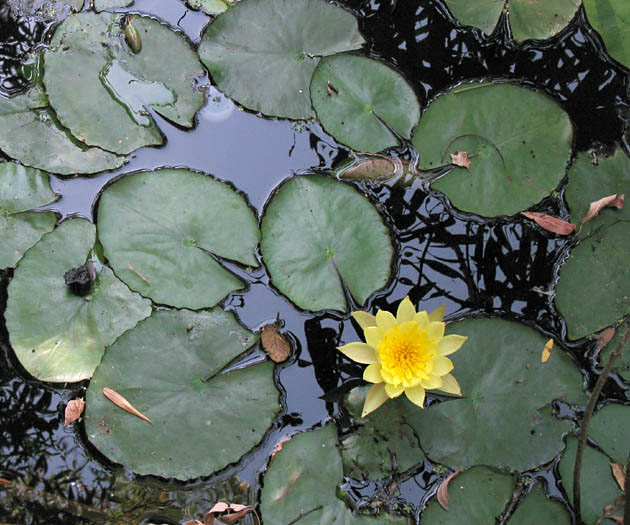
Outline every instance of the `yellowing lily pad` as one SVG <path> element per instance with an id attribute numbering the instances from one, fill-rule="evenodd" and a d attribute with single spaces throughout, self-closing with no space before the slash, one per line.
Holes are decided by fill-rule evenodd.
<path id="1" fill-rule="evenodd" d="M 630 4 L 625 0 L 584 0 L 584 7 L 588 21 L 595 30 L 601 35 L 609 55 L 626 67 L 630 67 Z"/>
<path id="2" fill-rule="evenodd" d="M 316 311 L 326 309 L 346 311 L 348 307 L 344 293 L 344 286 L 359 304 L 364 304 L 370 294 L 386 285 L 390 277 L 393 249 L 388 229 L 374 206 L 351 186 L 325 176 L 296 176 L 282 184 L 266 207 L 261 226 L 262 232 L 261 251 L 273 284 L 300 308 Z"/>

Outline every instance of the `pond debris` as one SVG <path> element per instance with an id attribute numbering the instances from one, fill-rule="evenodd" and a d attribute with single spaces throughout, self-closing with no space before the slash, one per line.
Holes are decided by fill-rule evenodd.
<path id="1" fill-rule="evenodd" d="M 83 412 L 85 407 L 85 402 L 84 398 L 79 398 L 71 400 L 67 403 L 65 410 L 65 415 L 64 426 L 67 426 L 74 422 L 78 420 Z"/>
<path id="2" fill-rule="evenodd" d="M 114 390 L 107 387 L 103 388 L 103 395 L 109 399 L 113 403 L 120 408 L 152 424 L 151 420 L 139 411 L 123 396 Z"/>
<path id="3" fill-rule="evenodd" d="M 596 358 L 601 351 L 607 346 L 614 336 L 617 330 L 613 327 L 609 327 L 604 330 L 598 335 L 597 340 L 595 347 L 595 356 Z"/>
<path id="4" fill-rule="evenodd" d="M 150 283 L 149 279 L 145 277 L 142 273 L 135 269 L 133 265 L 129 263 L 128 264 L 128 269 L 134 273 L 141 279 L 146 283 L 150 285 Z"/>
<path id="5" fill-rule="evenodd" d="M 587 213 L 582 220 L 582 225 L 594 218 L 606 207 L 614 207 L 618 209 L 624 209 L 625 194 L 620 194 L 618 193 L 604 197 L 596 201 L 591 202 Z"/>
<path id="6" fill-rule="evenodd" d="M 93 282 L 96 280 L 96 272 L 92 261 L 87 261 L 84 265 L 73 268 L 65 272 L 64 277 L 65 283 L 75 295 L 82 297 L 87 296 L 91 290 Z"/>
<path id="7" fill-rule="evenodd" d="M 132 51 L 136 54 L 140 53 L 142 49 L 142 42 L 140 34 L 137 29 L 133 24 L 133 16 L 127 16 L 125 19 L 125 39 Z"/>
<path id="8" fill-rule="evenodd" d="M 437 500 L 444 510 L 448 510 L 448 506 L 450 499 L 448 492 L 448 488 L 450 481 L 462 472 L 461 468 L 456 471 L 452 473 L 445 479 L 441 483 L 438 489 L 437 494 Z"/>
<path id="9" fill-rule="evenodd" d="M 611 468 L 613 476 L 615 479 L 620 489 L 625 492 L 625 470 L 623 466 L 617 463 L 610 463 Z"/>
<path id="10" fill-rule="evenodd" d="M 521 212 L 521 214 L 530 219 L 534 220 L 538 225 L 544 229 L 559 235 L 569 235 L 576 229 L 576 225 L 549 215 L 547 214 L 536 212 L 527 212 Z"/>
<path id="11" fill-rule="evenodd" d="M 542 363 L 546 363 L 549 359 L 551 354 L 551 351 L 554 345 L 554 341 L 552 338 L 548 340 L 544 346 L 542 353 L 541 360 Z"/>
<path id="12" fill-rule="evenodd" d="M 409 162 L 395 157 L 389 157 L 381 155 L 378 155 L 361 160 L 356 164 L 351 165 L 347 168 L 342 168 L 339 172 L 339 177 L 345 179 L 383 179 L 390 178 L 401 175 L 409 169 Z"/>
<path id="13" fill-rule="evenodd" d="M 263 326 L 261 330 L 261 340 L 263 348 L 274 362 L 279 363 L 286 361 L 291 353 L 291 346 L 286 336 L 279 332 L 277 325 L 274 322 Z"/>
<path id="14" fill-rule="evenodd" d="M 219 501 L 205 514 L 203 522 L 195 519 L 187 521 L 184 525 L 232 525 L 252 511 L 257 520 L 260 525 L 260 520 L 253 506 L 239 504 L 227 503 Z M 230 511 L 230 514 L 223 515 L 220 519 L 215 517 L 215 514 L 222 513 Z"/>
<path id="15" fill-rule="evenodd" d="M 463 167 L 470 171 L 471 161 L 466 151 L 458 151 L 454 154 L 450 152 L 451 163 L 456 166 Z"/>

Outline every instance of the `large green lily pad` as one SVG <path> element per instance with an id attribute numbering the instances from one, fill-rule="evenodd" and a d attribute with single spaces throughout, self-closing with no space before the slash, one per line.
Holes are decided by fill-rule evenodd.
<path id="1" fill-rule="evenodd" d="M 571 522 L 570 517 L 565 507 L 557 501 L 549 499 L 545 494 L 542 487 L 542 483 L 538 482 L 527 496 L 524 501 L 519 504 L 514 513 L 508 521 L 509 525 L 569 525 Z"/>
<path id="2" fill-rule="evenodd" d="M 322 429 L 304 433 L 292 438 L 274 458 L 265 475 L 261 499 L 261 514 L 265 523 L 282 524 L 294 523 L 299 518 L 300 525 L 318 525 L 332 523 L 342 525 L 350 525 L 392 523 L 404 524 L 408 522 L 405 518 L 382 514 L 377 517 L 355 516 L 337 496 L 336 487 L 343 479 L 342 460 L 336 445 L 337 440 L 335 424 L 328 424 Z"/>
<path id="3" fill-rule="evenodd" d="M 18 358 L 26 370 L 41 381 L 70 382 L 90 378 L 106 347 L 121 334 L 151 313 L 150 302 L 133 293 L 115 277 L 109 268 L 101 266 L 92 290 L 87 296 L 76 296 L 64 282 L 64 273 L 85 263 L 95 242 L 95 226 L 85 220 L 75 218 L 66 220 L 54 230 L 46 235 L 23 256 L 8 289 L 8 301 L 5 316 L 11 344 Z"/>
<path id="4" fill-rule="evenodd" d="M 517 85 L 483 83 L 456 87 L 440 96 L 428 107 L 414 133 L 413 143 L 420 154 L 420 169 L 430 169 L 451 163 L 450 154 L 465 151 L 471 160 L 470 168 L 456 167 L 431 186 L 446 194 L 454 206 L 462 210 L 485 216 L 512 215 L 537 203 L 557 186 L 565 174 L 565 168 L 571 154 L 573 129 L 568 116 L 561 107 L 545 95 Z"/>
<path id="5" fill-rule="evenodd" d="M 322 59 L 314 71 L 310 89 L 312 102 L 318 118 L 325 130 L 341 142 L 356 150 L 368 152 L 377 152 L 386 148 L 400 145 L 399 141 L 389 128 L 393 129 L 400 136 L 409 139 L 413 127 L 417 124 L 420 114 L 420 107 L 413 89 L 400 74 L 377 60 L 351 55 L 339 55 Z"/>
<path id="6" fill-rule="evenodd" d="M 254 267 L 258 265 L 255 252 L 260 236 L 256 217 L 243 197 L 226 184 L 203 174 L 180 169 L 163 169 L 153 172 L 144 172 L 124 177 L 108 187 L 101 196 L 98 211 L 98 231 L 107 259 L 118 276 L 133 289 L 161 304 L 196 309 L 213 306 L 231 292 L 246 286 L 241 280 L 223 267 L 216 256 Z"/>
<path id="7" fill-rule="evenodd" d="M 609 55 L 626 67 L 630 67 L 630 4 L 625 0 L 584 0 L 584 6 L 588 21 L 595 30 L 601 35 Z"/>
<path id="8" fill-rule="evenodd" d="M 89 148 L 75 139 L 58 123 L 54 114 L 47 106 L 47 98 L 42 89 L 36 86 L 24 94 L 7 99 L 0 97 L 0 148 L 4 153 L 28 166 L 63 175 L 79 173 L 94 173 L 117 168 L 123 164 L 124 158 L 97 148 Z"/>
<path id="9" fill-rule="evenodd" d="M 615 462 L 625 466 L 630 454 L 630 442 L 627 440 L 630 435 L 630 407 L 617 404 L 608 404 L 594 415 L 588 428 L 589 436 L 599 447 L 612 457 Z"/>
<path id="10" fill-rule="evenodd" d="M 143 146 L 163 144 L 163 138 L 146 108 L 150 107 L 163 116 L 181 126 L 192 127 L 195 112 L 203 105 L 204 95 L 194 87 L 195 78 L 203 76 L 203 68 L 192 49 L 183 37 L 155 20 L 145 17 L 135 16 L 132 21 L 142 40 L 142 51 L 136 54 L 124 41 L 119 22 L 119 15 L 105 12 L 99 14 L 84 12 L 69 17 L 57 28 L 49 49 L 45 52 L 45 72 L 44 81 L 50 101 L 60 120 L 81 142 L 120 154 L 125 154 Z"/>
<path id="11" fill-rule="evenodd" d="M 478 27 L 487 34 L 492 33 L 505 7 L 509 12 L 509 21 L 514 38 L 519 41 L 530 39 L 546 39 L 558 33 L 571 21 L 580 5 L 580 0 L 555 0 L 551 2 L 542 2 L 527 0 L 479 0 L 472 2 L 465 0 L 449 0 L 447 4 L 450 11 L 462 24 Z"/>
<path id="12" fill-rule="evenodd" d="M 25 251 L 37 242 L 43 234 L 53 229 L 56 221 L 56 215 L 52 212 L 42 212 L 28 211 L 55 201 L 59 197 L 51 190 L 48 175 L 36 169 L 28 168 L 13 162 L 2 162 L 0 166 L 0 268 L 13 267 L 19 260 Z"/>
<path id="13" fill-rule="evenodd" d="M 321 57 L 358 48 L 365 42 L 358 30 L 357 22 L 352 14 L 324 0 L 243 0 L 217 17 L 204 33 L 199 49 L 200 58 L 208 68 L 214 81 L 224 93 L 246 107 L 264 114 L 295 119 L 306 119 L 314 116 L 309 95 L 309 87 L 314 70 Z"/>
<path id="14" fill-rule="evenodd" d="M 326 309 L 346 311 L 348 307 L 344 293 L 344 285 L 359 304 L 363 304 L 371 293 L 385 286 L 390 277 L 393 248 L 388 229 L 374 206 L 351 186 L 323 176 L 296 176 L 283 183 L 267 206 L 263 217 L 261 251 L 273 284 L 301 308 L 315 311 Z"/>
<path id="15" fill-rule="evenodd" d="M 279 393 L 273 383 L 273 363 L 265 362 L 226 372 L 226 366 L 257 342 L 257 337 L 239 325 L 233 314 L 216 308 L 205 312 L 177 311 L 158 311 L 116 341 L 107 351 L 91 382 L 86 395 L 86 432 L 90 441 L 110 460 L 122 464 L 140 474 L 149 474 L 185 480 L 213 473 L 238 460 L 261 440 L 279 409 Z M 138 410 L 151 420 L 151 424 L 117 407 L 102 394 L 106 386 L 122 395 Z"/>

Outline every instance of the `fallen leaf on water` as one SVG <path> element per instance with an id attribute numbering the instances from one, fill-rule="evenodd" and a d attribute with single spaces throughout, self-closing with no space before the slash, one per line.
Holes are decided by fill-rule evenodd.
<path id="1" fill-rule="evenodd" d="M 448 509 L 448 505 L 450 500 L 448 492 L 448 486 L 451 480 L 455 478 L 459 474 L 462 472 L 462 469 L 458 469 L 458 470 L 449 475 L 446 479 L 443 480 L 438 489 L 437 494 L 437 499 L 440 505 L 446 510 Z"/>
<path id="2" fill-rule="evenodd" d="M 542 363 L 546 363 L 551 355 L 551 351 L 554 345 L 554 341 L 553 339 L 549 339 L 546 343 L 544 347 L 542 352 L 541 361 Z"/>
<path id="3" fill-rule="evenodd" d="M 625 491 L 625 470 L 623 466 L 619 464 L 615 463 L 610 464 L 612 471 L 613 475 L 617 483 L 621 490 L 621 491 Z"/>
<path id="4" fill-rule="evenodd" d="M 451 163 L 457 166 L 466 168 L 468 171 L 470 168 L 471 162 L 466 151 L 458 151 L 456 154 L 450 153 Z"/>
<path id="5" fill-rule="evenodd" d="M 393 176 L 400 168 L 397 169 L 396 162 L 394 159 L 387 157 L 377 157 L 364 160 L 344 171 L 340 176 L 344 178 L 363 179 L 374 179 L 387 178 Z"/>
<path id="6" fill-rule="evenodd" d="M 218 502 L 205 514 L 203 525 L 214 525 L 225 524 L 229 525 L 233 524 L 250 512 L 253 512 L 256 517 L 258 522 L 260 523 L 260 521 L 257 514 L 252 506 L 237 504 L 231 504 L 223 502 Z M 221 519 L 215 518 L 215 514 L 226 512 L 228 511 L 232 511 L 232 513 L 222 516 Z"/>
<path id="7" fill-rule="evenodd" d="M 533 220 L 544 229 L 560 235 L 567 235 L 572 233 L 575 229 L 576 225 L 551 216 L 546 214 L 535 212 L 521 212 L 521 214 Z"/>
<path id="8" fill-rule="evenodd" d="M 589 208 L 588 212 L 582 220 L 582 224 L 586 223 L 598 215 L 603 208 L 608 207 L 615 207 L 621 210 L 624 206 L 625 194 L 614 194 L 600 199 L 596 201 L 591 202 Z"/>
<path id="9" fill-rule="evenodd" d="M 616 329 L 612 327 L 609 327 L 602 331 L 599 335 L 597 339 L 595 350 L 596 357 L 602 349 L 605 348 L 615 335 Z"/>
<path id="10" fill-rule="evenodd" d="M 65 409 L 65 416 L 64 427 L 78 420 L 84 410 L 85 406 L 85 401 L 82 397 L 69 401 Z"/>
<path id="11" fill-rule="evenodd" d="M 261 339 L 263 348 L 274 362 L 279 363 L 285 361 L 290 356 L 291 350 L 291 346 L 285 336 L 279 332 L 277 326 L 274 324 L 269 324 L 262 327 Z"/>
<path id="12" fill-rule="evenodd" d="M 107 387 L 103 388 L 103 394 L 113 403 L 120 408 L 152 424 L 151 420 L 135 408 L 126 398 L 115 391 Z"/>

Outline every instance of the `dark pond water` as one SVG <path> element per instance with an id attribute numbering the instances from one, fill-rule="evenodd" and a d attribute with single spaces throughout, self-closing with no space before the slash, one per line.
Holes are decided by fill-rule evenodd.
<path id="1" fill-rule="evenodd" d="M 219 498 L 240 502 L 255 499 L 270 451 L 280 436 L 307 429 L 335 417 L 343 433 L 352 427 L 340 400 L 346 387 L 355 384 L 361 367 L 346 363 L 335 349 L 340 342 L 358 339 L 352 324 L 333 312 L 310 314 L 299 311 L 270 288 L 263 269 L 251 276 L 248 290 L 229 295 L 223 307 L 236 311 L 242 322 L 252 330 L 279 316 L 292 336 L 297 350 L 292 361 L 277 368 L 276 380 L 283 393 L 284 410 L 261 445 L 239 463 L 216 476 L 183 484 L 149 477 L 138 477 L 105 459 L 88 444 L 80 426 L 63 427 L 63 410 L 67 401 L 83 393 L 86 384 L 50 386 L 31 379 L 8 349 L 6 329 L 1 325 L 0 372 L 0 478 L 11 480 L 14 485 L 0 490 L 0 522 L 27 524 L 129 523 L 180 523 L 201 515 Z M 398 252 L 395 276 L 387 289 L 374 297 L 368 306 L 390 309 L 407 294 L 428 311 L 444 303 L 450 319 L 474 315 L 501 316 L 521 320 L 552 336 L 577 358 L 589 385 L 595 376 L 589 356 L 590 345 L 566 343 L 564 325 L 554 308 L 550 294 L 568 242 L 543 233 L 519 218 L 484 221 L 453 210 L 448 203 L 418 181 L 408 185 L 360 183 L 361 190 L 377 203 L 396 235 Z M 467 79 L 485 77 L 512 79 L 541 89 L 560 102 L 572 118 L 576 131 L 576 150 L 598 147 L 605 150 L 623 142 L 623 117 L 628 114 L 629 72 L 606 57 L 599 38 L 587 27 L 582 11 L 564 32 L 544 43 L 511 44 L 504 23 L 492 37 L 458 26 L 439 0 L 348 0 L 342 3 L 359 15 L 361 30 L 369 41 L 367 53 L 394 64 L 412 83 L 423 105 L 455 83 Z M 93 177 L 52 178 L 53 189 L 63 196 L 51 207 L 62 216 L 76 214 L 92 219 L 92 208 L 103 185 L 120 173 L 166 166 L 186 166 L 231 182 L 245 193 L 260 214 L 273 187 L 293 173 L 328 169 L 349 155 L 315 123 L 302 124 L 261 118 L 241 110 L 210 86 L 207 104 L 199 113 L 195 130 L 185 132 L 157 116 L 158 124 L 168 139 L 165 147 L 139 149 L 122 170 Z M 27 87 L 17 74 L 19 63 L 34 46 L 45 43 L 53 28 L 37 21 L 11 18 L 7 8 L 0 6 L 0 92 L 7 97 Z M 131 11 L 152 14 L 182 32 L 196 45 L 209 17 L 187 9 L 179 0 L 137 0 Z M 406 505 L 417 521 L 424 503 L 436 492 L 439 478 L 429 462 L 398 480 L 398 492 L 386 505 Z M 347 483 L 346 489 L 358 506 L 368 505 L 372 494 L 386 494 L 392 479 L 378 484 Z M 530 475 L 545 479 L 552 496 L 562 499 L 551 465 Z M 562 216 L 566 211 L 561 199 L 548 199 L 539 206 L 540 210 Z M 604 395 L 626 401 L 626 390 L 614 377 Z M 4 310 L 9 272 L 3 273 L 0 291 L 0 311 Z"/>

